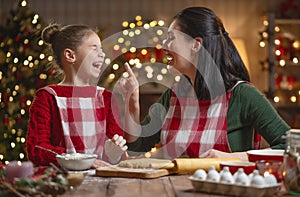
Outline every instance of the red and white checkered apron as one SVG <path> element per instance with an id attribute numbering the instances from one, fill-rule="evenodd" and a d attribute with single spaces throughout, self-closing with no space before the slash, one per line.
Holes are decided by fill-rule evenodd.
<path id="1" fill-rule="evenodd" d="M 57 103 L 60 114 L 65 141 L 66 149 L 66 153 L 73 153 L 77 152 L 82 153 L 90 153 L 97 154 L 98 158 L 102 158 L 103 153 L 103 149 L 106 138 L 106 121 L 104 111 L 104 100 L 102 94 L 105 88 L 89 86 L 87 87 L 73 87 L 73 93 L 71 97 L 61 97 L 56 94 L 55 90 L 50 87 L 44 87 L 50 94 L 54 95 Z"/>
<path id="2" fill-rule="evenodd" d="M 227 136 L 227 117 L 228 103 L 233 89 L 243 81 L 239 81 L 228 93 L 218 97 L 212 101 L 199 100 L 194 96 L 182 98 L 183 97 L 177 97 L 173 91 L 170 102 L 170 107 L 161 131 L 161 144 L 164 157 L 173 158 L 185 156 L 197 158 L 203 153 L 210 149 L 215 149 L 226 152 L 231 152 Z"/>

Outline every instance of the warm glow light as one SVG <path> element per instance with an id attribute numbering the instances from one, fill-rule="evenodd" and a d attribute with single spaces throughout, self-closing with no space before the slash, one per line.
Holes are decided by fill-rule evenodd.
<path id="1" fill-rule="evenodd" d="M 16 63 L 18 63 L 18 58 L 14 58 L 13 62 Z"/>
<path id="2" fill-rule="evenodd" d="M 131 53 L 135 53 L 136 52 L 136 48 L 135 47 L 131 47 L 130 50 Z"/>
<path id="3" fill-rule="evenodd" d="M 266 46 L 266 43 L 264 41 L 260 41 L 259 44 L 261 48 L 262 46 L 262 48 Z"/>
<path id="4" fill-rule="evenodd" d="M 110 58 L 106 58 L 104 62 L 105 62 L 105 64 L 109 65 L 111 63 L 111 59 Z"/>
<path id="5" fill-rule="evenodd" d="M 275 45 L 280 45 L 280 40 L 279 39 L 275 39 L 275 42 L 274 40 Z"/>
<path id="6" fill-rule="evenodd" d="M 11 147 L 14 148 L 15 148 L 15 143 L 13 142 L 11 142 Z"/>
<path id="7" fill-rule="evenodd" d="M 124 72 L 123 75 L 123 77 L 127 78 L 128 76 L 129 78 L 129 74 L 126 72 Z"/>
<path id="8" fill-rule="evenodd" d="M 299 49 L 300 47 L 300 41 L 299 40 L 295 40 L 297 41 L 294 41 L 292 45 L 294 47 L 292 48 Z"/>
<path id="9" fill-rule="evenodd" d="M 280 100 L 281 99 L 277 96 L 275 96 L 274 99 L 273 99 L 275 103 L 278 103 Z"/>
<path id="10" fill-rule="evenodd" d="M 135 28 L 135 23 L 130 23 L 129 27 L 131 28 Z"/>
<path id="11" fill-rule="evenodd" d="M 147 158 L 150 158 L 151 157 L 151 153 L 149 152 L 148 152 L 143 155 Z"/>
<path id="12" fill-rule="evenodd" d="M 281 67 L 285 66 L 286 63 L 285 60 L 280 60 L 279 62 L 280 66 L 283 66 Z"/>
<path id="13" fill-rule="evenodd" d="M 118 42 L 121 43 L 125 42 L 124 41 L 124 39 L 125 38 L 122 37 L 118 38 Z"/>
<path id="14" fill-rule="evenodd" d="M 275 53 L 276 56 L 280 56 L 281 54 L 280 50 L 276 50 Z"/>
<path id="15" fill-rule="evenodd" d="M 157 75 L 157 80 L 161 81 L 162 79 L 163 81 L 163 76 L 160 74 Z"/>
<path id="16" fill-rule="evenodd" d="M 266 38 L 268 37 L 268 33 L 267 32 L 263 32 L 262 35 L 265 39 Z"/>
<path id="17" fill-rule="evenodd" d="M 180 76 L 176 76 L 175 79 L 175 81 L 179 82 L 181 77 Z"/>
<path id="18" fill-rule="evenodd" d="M 280 32 L 280 28 L 277 26 L 274 28 L 275 32 Z"/>
<path id="19" fill-rule="evenodd" d="M 150 60 L 151 63 L 155 63 L 156 62 L 156 58 L 154 57 L 153 56 Z"/>
<path id="20" fill-rule="evenodd" d="M 141 33 L 142 32 L 138 29 L 137 28 L 134 32 L 136 35 L 140 35 Z"/>
<path id="21" fill-rule="evenodd" d="M 115 70 L 118 70 L 119 69 L 119 65 L 117 64 L 113 64 L 112 68 Z"/>
<path id="22" fill-rule="evenodd" d="M 19 154 L 20 159 L 23 159 L 25 155 L 22 153 Z"/>
<path id="23" fill-rule="evenodd" d="M 127 51 L 127 49 L 126 48 L 122 48 L 121 51 L 122 53 L 126 53 Z"/>
<path id="24" fill-rule="evenodd" d="M 140 63 L 136 63 L 135 67 L 137 68 L 141 68 L 142 66 L 143 65 L 139 62 Z"/>
<path id="25" fill-rule="evenodd" d="M 142 20 L 142 17 L 139 15 L 138 14 L 135 18 L 136 21 L 138 21 Z"/>
<path id="26" fill-rule="evenodd" d="M 145 49 L 143 49 L 141 52 L 142 55 L 145 55 L 149 52 Z"/>
<path id="27" fill-rule="evenodd" d="M 24 115 L 26 111 L 23 109 L 20 110 L 21 115 Z"/>
<path id="28" fill-rule="evenodd" d="M 131 41 L 128 40 L 125 42 L 125 46 L 130 46 L 131 45 Z"/>
<path id="29" fill-rule="evenodd" d="M 150 27 L 150 26 L 147 22 L 146 25 L 145 23 L 143 27 L 146 29 L 149 29 Z"/>
<path id="30" fill-rule="evenodd" d="M 162 74 L 167 74 L 167 72 L 168 72 L 166 68 L 162 68 L 161 71 Z"/>
<path id="31" fill-rule="evenodd" d="M 123 27 L 128 27 L 129 23 L 127 21 L 123 21 L 122 24 Z"/>
<path id="32" fill-rule="evenodd" d="M 111 73 L 110 75 L 109 73 L 109 78 L 112 79 L 116 78 L 115 77 L 115 74 Z"/>
<path id="33" fill-rule="evenodd" d="M 27 2 L 24 0 L 21 2 L 21 6 L 24 7 L 27 5 Z"/>
<path id="34" fill-rule="evenodd" d="M 114 47 L 113 47 L 115 51 L 117 51 L 121 48 L 120 47 L 119 45 L 114 45 Z"/>
<path id="35" fill-rule="evenodd" d="M 21 143 L 25 143 L 26 141 L 26 140 L 23 136 L 21 139 Z"/>
<path id="36" fill-rule="evenodd" d="M 163 26 L 164 25 L 164 21 L 163 20 L 159 20 L 158 23 L 159 26 Z"/>
<path id="37" fill-rule="evenodd" d="M 151 73 L 147 73 L 147 78 L 149 78 L 149 79 L 153 78 L 153 74 Z"/>
<path id="38" fill-rule="evenodd" d="M 297 101 L 297 97 L 295 96 L 291 96 L 290 98 L 291 102 L 295 103 Z"/>
<path id="39" fill-rule="evenodd" d="M 134 37 L 134 35 L 135 35 L 133 31 L 130 31 L 128 35 L 130 37 Z"/>
<path id="40" fill-rule="evenodd" d="M 30 106 L 31 104 L 31 100 L 27 100 L 26 103 L 27 106 Z"/>
<path id="41" fill-rule="evenodd" d="M 129 32 L 128 30 L 123 30 L 123 35 L 127 36 Z"/>
<path id="42" fill-rule="evenodd" d="M 297 64 L 298 62 L 299 64 L 299 61 L 297 57 L 294 57 L 293 59 L 293 63 Z"/>

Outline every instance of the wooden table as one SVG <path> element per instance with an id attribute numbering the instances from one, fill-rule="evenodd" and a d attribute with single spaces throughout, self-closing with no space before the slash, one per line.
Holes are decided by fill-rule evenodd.
<path id="1" fill-rule="evenodd" d="M 171 197 L 175 196 L 182 197 L 193 197 L 197 196 L 210 197 L 225 197 L 220 195 L 219 195 L 194 192 L 191 182 L 188 178 L 189 175 L 173 175 L 152 179 L 121 178 L 111 177 L 98 177 L 91 175 L 87 175 L 81 185 L 73 190 L 67 192 L 62 196 L 65 197 L 81 196 L 84 197 L 112 197 L 110 196 L 117 197 Z M 281 192 L 278 196 L 287 196 Z"/>

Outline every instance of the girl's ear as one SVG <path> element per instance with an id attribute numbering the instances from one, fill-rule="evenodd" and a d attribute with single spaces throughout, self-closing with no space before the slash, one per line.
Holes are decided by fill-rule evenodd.
<path id="1" fill-rule="evenodd" d="M 192 48 L 193 52 L 199 52 L 202 46 L 202 39 L 203 38 L 197 37 L 195 38 L 194 39 L 194 43 Z"/>
<path id="2" fill-rule="evenodd" d="M 68 48 L 67 48 L 63 51 L 63 55 L 66 61 L 70 63 L 74 63 L 76 60 L 75 52 L 72 50 Z"/>

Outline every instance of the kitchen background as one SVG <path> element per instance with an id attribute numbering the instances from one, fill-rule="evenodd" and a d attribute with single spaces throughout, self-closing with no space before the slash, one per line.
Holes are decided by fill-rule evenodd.
<path id="1" fill-rule="evenodd" d="M 30 33 L 39 31 L 43 26 L 53 22 L 62 24 L 83 23 L 98 29 L 102 40 L 120 53 L 114 54 L 115 51 L 107 51 L 106 68 L 99 84 L 112 90 L 114 83 L 120 75 L 119 67 L 126 60 L 139 58 L 145 70 L 136 70 L 136 75 L 152 80 L 141 87 L 142 118 L 147 112 L 148 108 L 158 97 L 172 77 L 164 73 L 164 65 L 155 62 L 164 61 L 160 51 L 157 45 L 164 35 L 156 31 L 168 26 L 173 16 L 185 7 L 194 6 L 203 6 L 213 9 L 222 20 L 229 34 L 234 40 L 250 72 L 252 82 L 260 90 L 265 93 L 285 120 L 294 128 L 300 128 L 300 65 L 298 61 L 300 54 L 299 42 L 300 38 L 300 0 L 254 0 L 250 1 L 242 0 L 111 0 L 26 0 L 0 0 L 0 90 L 1 113 L 0 130 L 0 161 L 16 159 L 26 159 L 26 155 L 22 151 L 25 141 L 28 112 L 35 90 L 39 87 L 56 80 L 51 69 L 44 72 L 42 64 L 47 65 L 50 60 L 44 50 L 43 44 L 39 42 L 39 38 L 30 37 Z M 141 37 L 141 32 L 132 31 L 146 29 L 146 23 L 155 34 L 150 36 L 152 48 L 148 49 L 148 56 L 144 54 L 142 50 L 135 49 L 130 46 L 131 39 Z M 140 65 L 136 61 L 131 64 Z"/>

